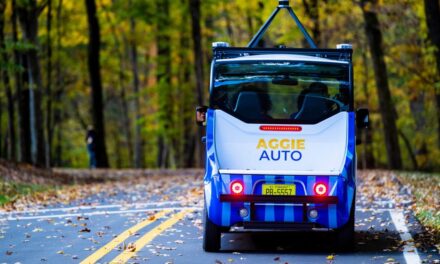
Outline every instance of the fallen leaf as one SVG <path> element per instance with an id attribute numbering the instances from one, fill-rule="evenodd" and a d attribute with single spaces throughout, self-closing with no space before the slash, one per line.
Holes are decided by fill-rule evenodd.
<path id="1" fill-rule="evenodd" d="M 91 230 L 89 228 L 85 227 L 78 232 L 90 232 Z"/>
<path id="2" fill-rule="evenodd" d="M 333 255 L 329 255 L 325 258 L 328 260 L 334 260 L 335 258 L 335 256 Z"/>
<path id="3" fill-rule="evenodd" d="M 125 250 L 129 252 L 134 252 L 136 249 L 136 245 L 133 243 L 129 243 L 126 247 L 126 248 Z"/>

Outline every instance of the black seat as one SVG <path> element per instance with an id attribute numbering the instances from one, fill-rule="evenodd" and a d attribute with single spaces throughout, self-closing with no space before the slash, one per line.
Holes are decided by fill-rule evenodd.
<path id="1" fill-rule="evenodd" d="M 295 117 L 296 120 L 307 121 L 314 122 L 312 121 L 321 120 L 327 117 L 331 109 L 329 109 L 329 100 L 319 95 L 315 94 L 306 94 L 301 108 Z"/>
<path id="2" fill-rule="evenodd" d="M 262 114 L 263 110 L 261 106 L 259 95 L 255 92 L 241 92 L 238 97 L 234 111 L 237 115 L 251 120 L 260 120 L 264 117 Z"/>

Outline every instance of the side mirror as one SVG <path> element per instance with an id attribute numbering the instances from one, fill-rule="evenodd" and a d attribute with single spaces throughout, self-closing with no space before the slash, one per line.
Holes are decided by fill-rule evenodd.
<path id="1" fill-rule="evenodd" d="M 359 108 L 356 112 L 356 125 L 358 129 L 368 128 L 369 126 L 369 110 L 365 108 Z"/>
<path id="2" fill-rule="evenodd" d="M 199 106 L 197 107 L 196 108 L 196 123 L 200 126 L 204 126 L 206 122 L 206 114 L 208 107 L 206 106 Z"/>

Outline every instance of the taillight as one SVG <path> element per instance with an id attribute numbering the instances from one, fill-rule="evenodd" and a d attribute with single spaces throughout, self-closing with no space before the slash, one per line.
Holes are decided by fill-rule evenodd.
<path id="1" fill-rule="evenodd" d="M 327 192 L 327 186 L 323 183 L 317 183 L 314 187 L 314 191 L 316 195 L 325 195 Z"/>
<path id="2" fill-rule="evenodd" d="M 231 192 L 233 194 L 238 195 L 243 193 L 244 189 L 244 187 L 243 182 L 239 181 L 233 181 L 230 186 Z"/>
<path id="3" fill-rule="evenodd" d="M 300 126 L 285 126 L 267 125 L 262 125 L 261 127 L 260 125 L 260 130 L 265 131 L 279 131 L 286 132 L 284 131 L 298 132 L 302 131 L 302 127 Z"/>

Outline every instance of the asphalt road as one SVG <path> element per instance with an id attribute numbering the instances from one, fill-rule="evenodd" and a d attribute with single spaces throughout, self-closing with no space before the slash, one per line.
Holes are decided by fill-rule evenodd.
<path id="1" fill-rule="evenodd" d="M 195 263 L 373 263 L 440 263 L 439 253 L 435 247 L 421 248 L 413 238 L 421 231 L 420 226 L 413 218 L 411 212 L 396 207 L 393 201 L 384 199 L 367 200 L 362 192 L 358 193 L 356 217 L 356 250 L 351 253 L 333 253 L 331 235 L 324 233 L 227 233 L 222 236 L 222 251 L 218 253 L 205 253 L 202 249 L 202 179 L 199 175 L 188 177 L 153 177 L 143 180 L 80 187 L 94 194 L 67 204 L 53 204 L 47 207 L 37 203 L 22 211 L 0 212 L 0 263 Z"/>

